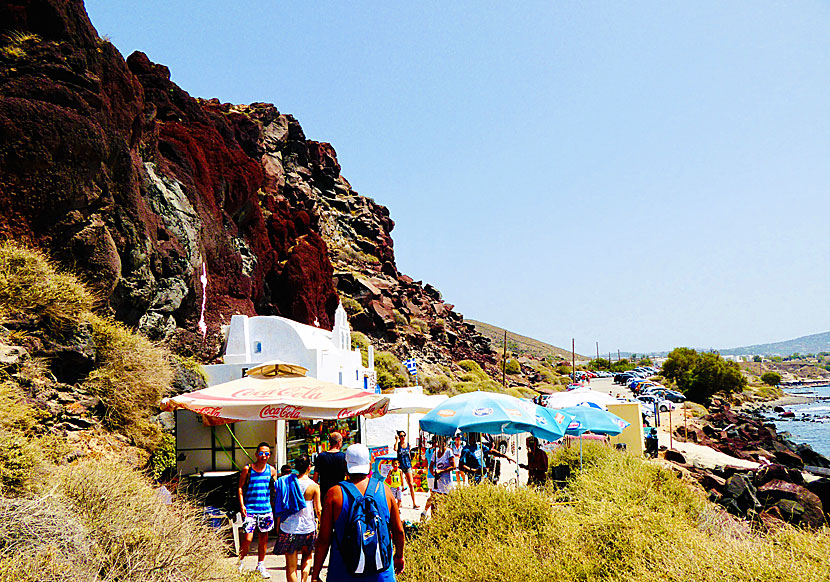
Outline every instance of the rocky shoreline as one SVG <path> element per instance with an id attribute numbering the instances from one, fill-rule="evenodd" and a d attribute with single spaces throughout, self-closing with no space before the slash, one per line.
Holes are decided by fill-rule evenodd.
<path id="1" fill-rule="evenodd" d="M 779 432 L 766 414 L 778 404 L 769 403 L 752 411 L 734 411 L 727 404 L 717 403 L 709 414 L 698 419 L 694 426 L 680 426 L 673 433 L 674 438 L 712 448 L 733 458 L 758 464 L 757 468 L 729 464 L 709 466 L 687 461 L 686 456 L 676 448 L 664 451 L 665 458 L 698 482 L 708 492 L 710 500 L 723 506 L 733 515 L 753 521 L 768 529 L 774 528 L 784 522 L 814 529 L 825 524 L 830 517 L 830 478 L 813 473 L 830 472 L 830 460 L 812 449 L 811 445 L 795 443 L 788 432 Z"/>

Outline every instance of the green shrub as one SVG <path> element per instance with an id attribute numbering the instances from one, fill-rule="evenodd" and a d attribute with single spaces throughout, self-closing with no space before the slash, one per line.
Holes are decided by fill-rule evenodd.
<path id="1" fill-rule="evenodd" d="M 452 388 L 452 379 L 444 375 L 428 375 L 430 376 L 425 376 L 421 382 L 425 392 L 432 394 L 440 394 L 449 392 Z"/>
<path id="2" fill-rule="evenodd" d="M 0 429 L 0 494 L 5 496 L 22 493 L 31 477 L 34 470 L 38 463 L 38 456 L 39 452 L 35 442 L 18 432 L 9 431 L 4 429 Z"/>
<path id="3" fill-rule="evenodd" d="M 354 316 L 365 311 L 362 305 L 356 300 L 350 297 L 346 296 L 341 296 L 341 302 L 345 310 L 349 316 Z"/>
<path id="4" fill-rule="evenodd" d="M 772 386 L 777 386 L 781 381 L 781 374 L 776 372 L 768 371 L 763 374 L 760 379 L 765 384 Z"/>
<path id="5" fill-rule="evenodd" d="M 397 309 L 393 309 L 393 317 L 396 325 L 401 326 L 406 326 L 409 322 L 406 316 L 402 312 Z"/>
<path id="6" fill-rule="evenodd" d="M 411 318 L 410 325 L 421 333 L 425 334 L 429 331 L 428 324 L 423 319 L 417 318 Z"/>
<path id="7" fill-rule="evenodd" d="M 478 363 L 472 360 L 462 360 L 456 363 L 464 370 L 474 375 L 478 378 L 482 380 L 490 379 Z"/>
<path id="8" fill-rule="evenodd" d="M 167 433 L 163 433 L 159 444 L 150 457 L 149 464 L 150 473 L 154 479 L 159 479 L 166 469 L 176 469 L 176 440 L 174 436 Z"/>
<path id="9" fill-rule="evenodd" d="M 504 369 L 505 373 L 513 375 L 521 373 L 521 366 L 518 360 L 512 358 L 507 360 L 504 364 Z"/>
<path id="10" fill-rule="evenodd" d="M 85 382 L 86 387 L 94 394 L 100 398 L 106 409 L 104 420 L 106 426 L 130 436 L 137 445 L 151 451 L 157 447 L 161 440 L 160 428 L 150 421 L 151 412 L 159 403 L 169 386 L 172 378 L 172 370 L 164 350 L 154 345 L 144 337 L 134 333 L 122 324 L 92 315 L 93 338 L 98 348 L 96 358 L 97 367 L 90 373 Z"/>
<path id="11" fill-rule="evenodd" d="M 409 385 L 409 375 L 407 370 L 396 356 L 390 352 L 383 351 L 377 353 L 375 357 L 375 370 L 377 374 L 377 381 L 382 389 L 387 389 Z"/>
<path id="12" fill-rule="evenodd" d="M 21 313 L 41 321 L 46 328 L 53 333 L 64 334 L 77 327 L 93 307 L 95 299 L 74 276 L 61 273 L 41 251 L 23 247 L 15 243 L 7 241 L 0 244 L 0 321 L 16 313 Z"/>

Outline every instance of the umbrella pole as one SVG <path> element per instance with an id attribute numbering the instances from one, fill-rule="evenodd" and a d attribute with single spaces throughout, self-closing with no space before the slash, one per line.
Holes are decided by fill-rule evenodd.
<path id="1" fill-rule="evenodd" d="M 513 443 L 515 447 L 516 465 L 515 471 L 516 473 L 516 483 L 517 489 L 520 484 L 519 458 L 518 434 L 512 436 L 515 438 L 515 443 Z"/>

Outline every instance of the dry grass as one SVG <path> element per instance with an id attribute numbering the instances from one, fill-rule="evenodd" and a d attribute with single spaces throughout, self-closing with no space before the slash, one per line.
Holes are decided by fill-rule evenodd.
<path id="1" fill-rule="evenodd" d="M 704 494 L 658 464 L 606 448 L 588 447 L 586 469 L 575 473 L 566 490 L 536 491 L 485 486 L 462 489 L 449 495 L 435 517 L 407 547 L 407 566 L 402 581 L 445 582 L 498 579 L 505 582 L 566 581 L 759 581 L 773 580 L 804 581 L 825 580 L 830 569 L 830 529 L 807 533 L 788 526 L 768 535 L 735 521 L 704 499 Z M 567 498 L 568 504 L 557 503 Z"/>
<path id="2" fill-rule="evenodd" d="M 142 582 L 241 580 L 224 561 L 225 547 L 212 530 L 206 527 L 197 508 L 181 501 L 172 506 L 164 505 L 143 477 L 121 464 L 88 461 L 68 467 L 57 469 L 47 491 L 38 497 L 24 500 L 0 499 L 0 582 L 24 580 L 38 581 L 71 580 Z"/>
<path id="3" fill-rule="evenodd" d="M 98 396 L 106 408 L 105 423 L 109 428 L 117 430 L 131 437 L 138 446 L 152 450 L 160 443 L 161 435 L 158 427 L 150 422 L 151 411 L 157 406 L 168 388 L 172 379 L 172 369 L 166 351 L 119 323 L 93 315 L 91 320 L 94 340 L 97 346 L 97 366 L 90 374 L 85 383 L 92 393 Z"/>
<path id="4" fill-rule="evenodd" d="M 74 276 L 60 272 L 42 252 L 7 241 L 0 244 L 0 323 L 4 320 L 21 314 L 40 321 L 52 333 L 63 334 L 67 333 L 76 327 L 92 309 L 95 299 Z"/>

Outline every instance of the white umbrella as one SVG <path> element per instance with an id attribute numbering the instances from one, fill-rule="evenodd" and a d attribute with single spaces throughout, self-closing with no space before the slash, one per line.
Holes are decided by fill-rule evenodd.
<path id="1" fill-rule="evenodd" d="M 549 408 L 563 408 L 573 406 L 577 406 L 586 403 L 593 404 L 603 409 L 609 404 L 618 403 L 617 399 L 609 394 L 585 388 L 581 388 L 565 392 L 560 392 L 550 395 L 544 405 Z"/>
<path id="2" fill-rule="evenodd" d="M 448 395 L 427 395 L 420 393 L 408 392 L 402 393 L 394 393 L 389 395 L 389 400 L 388 413 L 408 414 L 417 413 L 427 413 L 444 401 L 448 399 Z"/>

